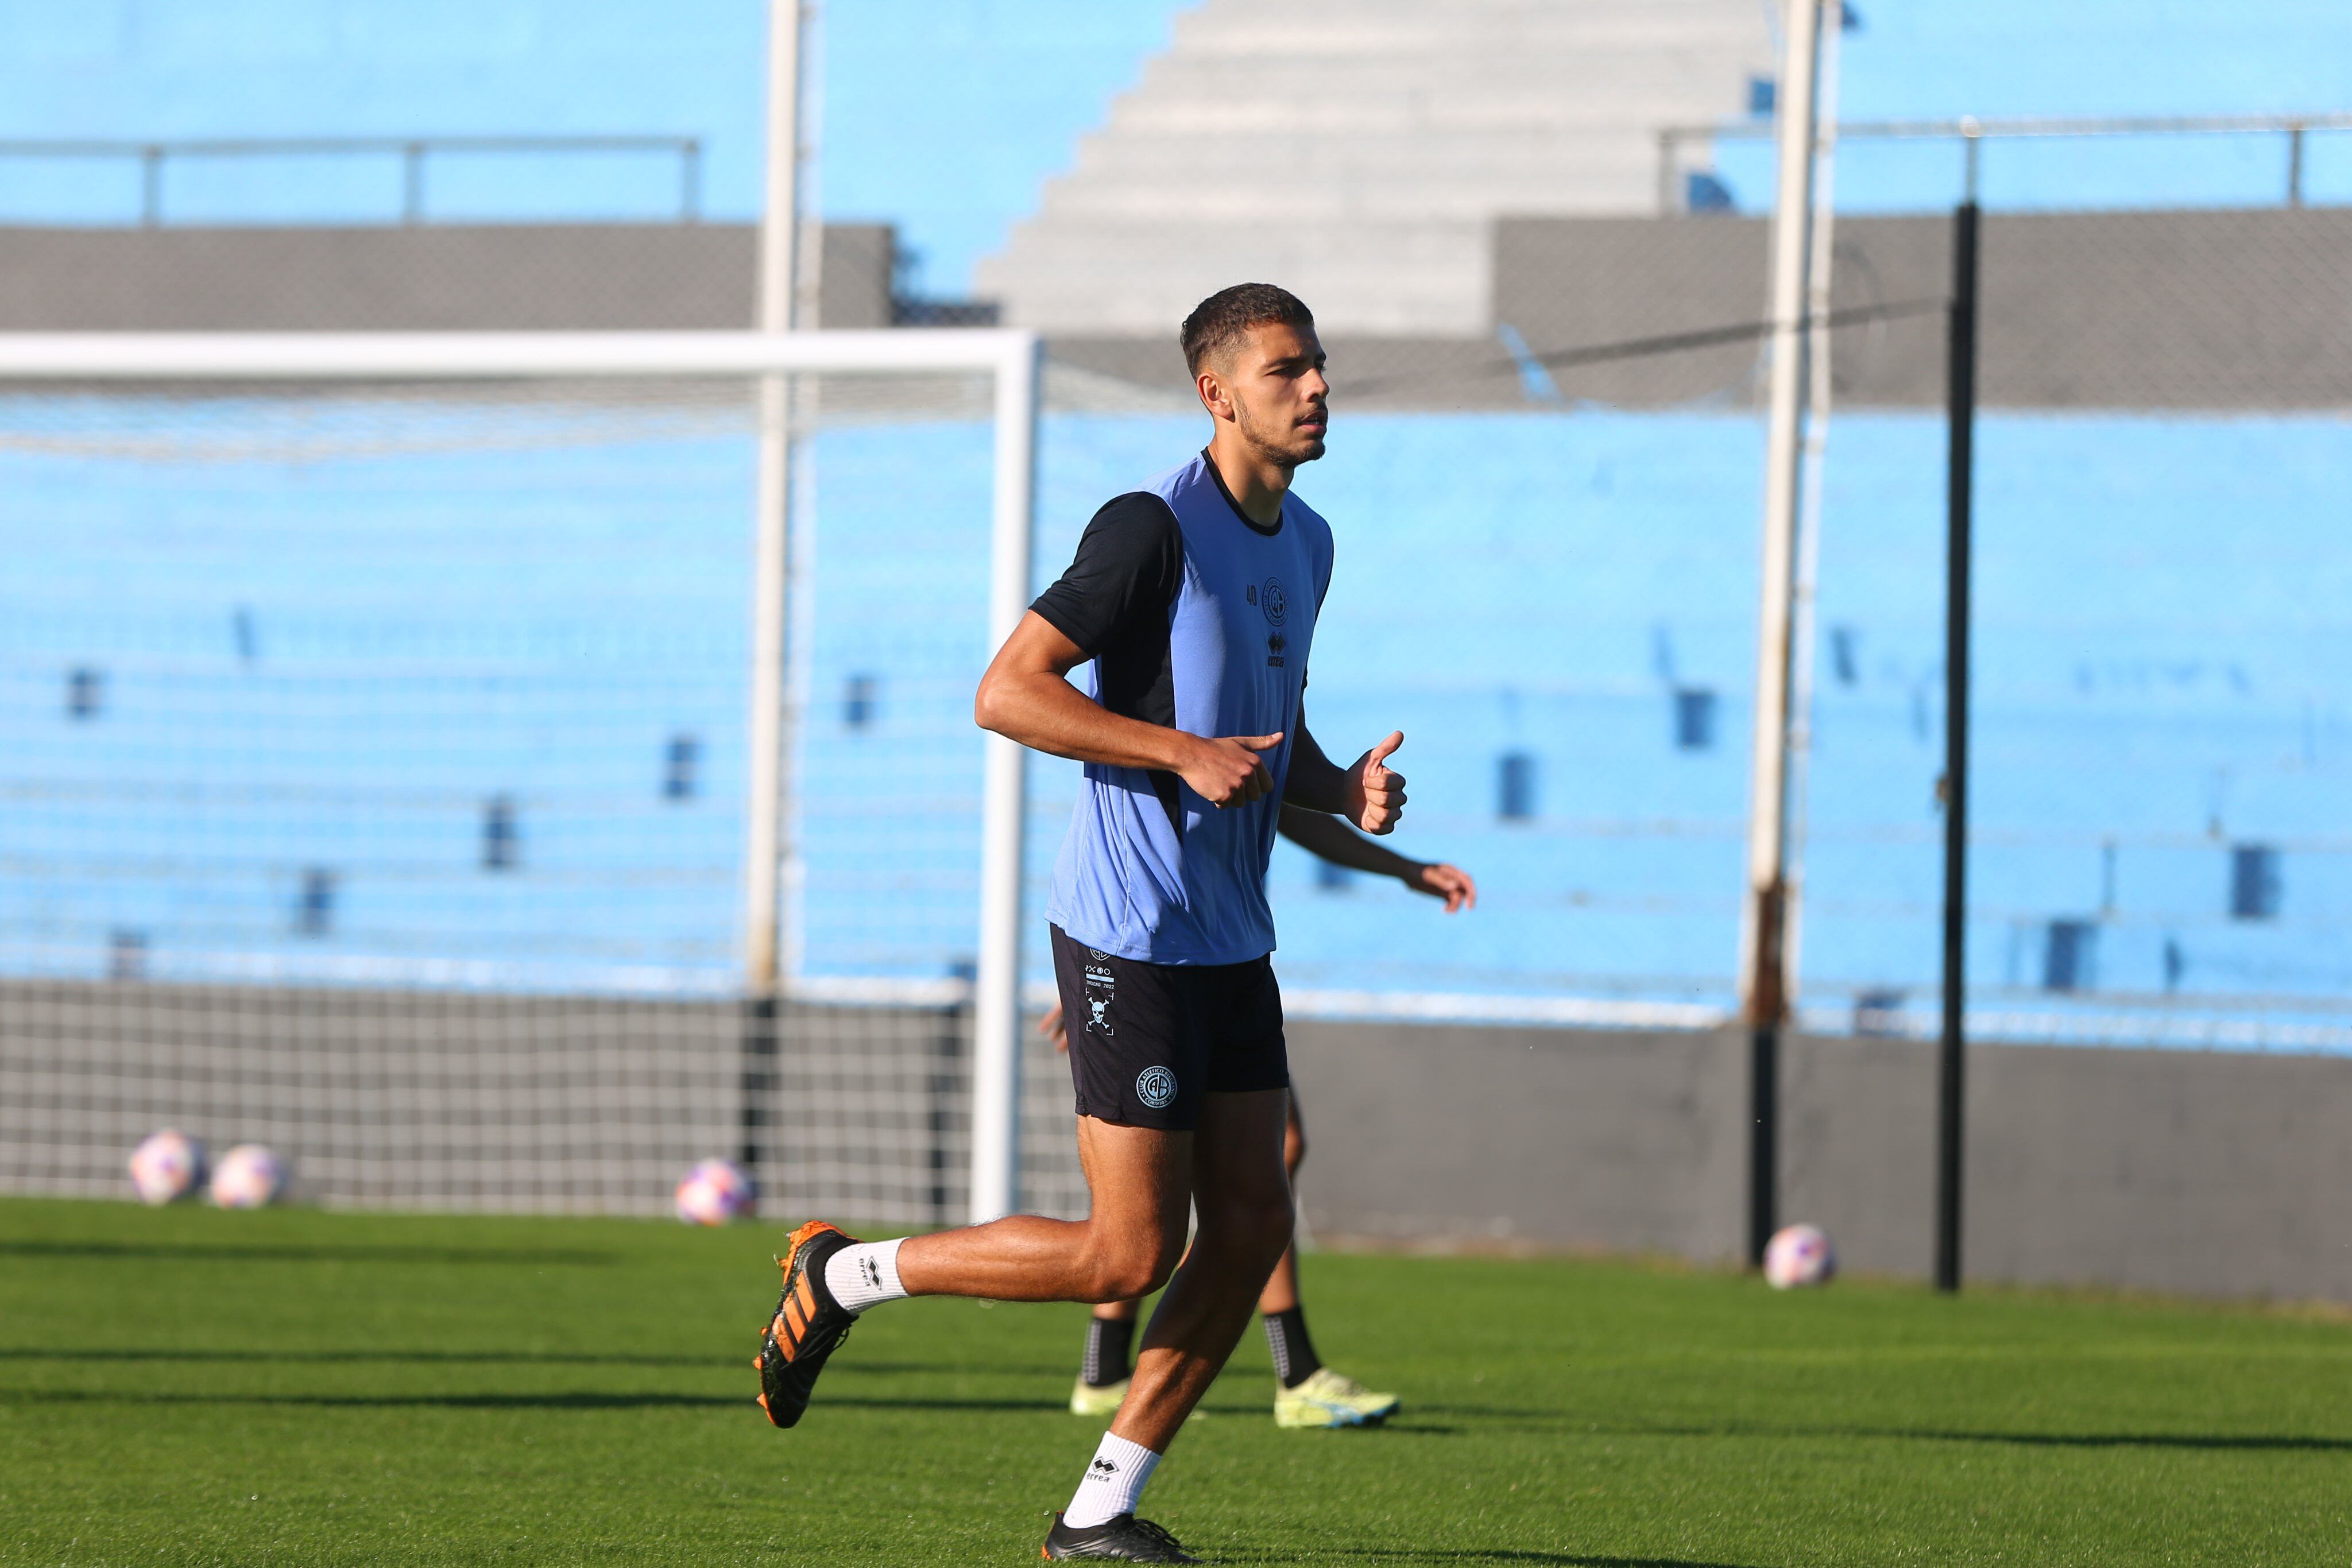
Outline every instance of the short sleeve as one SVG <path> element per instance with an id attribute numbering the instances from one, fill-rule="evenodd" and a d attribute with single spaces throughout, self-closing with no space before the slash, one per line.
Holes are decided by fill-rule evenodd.
<path id="1" fill-rule="evenodd" d="M 1072 562 L 1062 577 L 1034 601 L 1030 607 L 1091 657 L 1131 633 L 1144 616 L 1164 616 L 1181 582 L 1181 539 L 1175 516 L 1164 499 L 1146 491 L 1114 497 L 1098 511 L 1084 532 Z"/>

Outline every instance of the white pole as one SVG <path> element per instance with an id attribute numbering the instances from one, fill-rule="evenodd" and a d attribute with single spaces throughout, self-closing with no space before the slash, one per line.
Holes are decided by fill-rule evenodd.
<path id="1" fill-rule="evenodd" d="M 1817 45 L 1822 0 L 1786 0 L 1783 63 L 1778 91 L 1778 165 L 1769 316 L 1772 326 L 1757 681 L 1748 863 L 1748 895 L 1744 904 L 1739 979 L 1743 1014 L 1752 1026 L 1777 1024 L 1785 1014 L 1784 926 L 1787 769 L 1795 525 L 1800 503 L 1804 349 L 1801 316 L 1809 269 Z"/>
<path id="2" fill-rule="evenodd" d="M 1792 619 L 1789 788 L 1787 803 L 1786 897 L 1783 946 L 1784 993 L 1792 1010 L 1801 991 L 1801 962 L 1813 686 L 1817 654 L 1815 620 L 1826 445 L 1833 396 L 1831 327 L 1833 256 L 1834 181 L 1841 22 L 1832 16 L 1822 32 L 1814 119 L 1817 126 L 1808 264 L 1807 407 L 1805 417 Z"/>
<path id="3" fill-rule="evenodd" d="M 772 375 L 761 382 L 755 541 L 746 865 L 746 986 L 753 995 L 773 994 L 779 985 L 779 889 L 787 763 L 784 706 L 791 479 L 791 442 L 787 381 Z M 790 331 L 794 325 L 795 274 L 799 246 L 801 13 L 799 0 L 770 0 L 765 183 L 759 250 L 758 326 L 764 332 Z"/>
<path id="4" fill-rule="evenodd" d="M 980 944 L 974 996 L 971 1221 L 982 1224 L 1019 1208 L 1020 991 L 1025 813 L 1025 750 L 1013 740 L 993 734 L 986 736 Z M 991 550 L 990 644 L 992 650 L 1009 637 L 1025 612 L 1031 582 L 1039 350 L 1034 339 L 1015 343 L 996 373 L 994 481 Z"/>

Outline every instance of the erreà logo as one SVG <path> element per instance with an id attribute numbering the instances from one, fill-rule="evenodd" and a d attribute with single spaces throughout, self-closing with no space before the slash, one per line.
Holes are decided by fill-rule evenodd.
<path id="1" fill-rule="evenodd" d="M 1089 1474 L 1095 1479 L 1106 1479 L 1117 1473 L 1118 1468 L 1114 1461 L 1097 1456 L 1090 1464 Z"/>

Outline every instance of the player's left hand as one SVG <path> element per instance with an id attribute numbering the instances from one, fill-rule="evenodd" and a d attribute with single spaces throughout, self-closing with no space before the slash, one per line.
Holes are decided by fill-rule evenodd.
<path id="1" fill-rule="evenodd" d="M 1402 732 L 1395 732 L 1369 750 L 1348 769 L 1347 819 L 1368 833 L 1383 836 L 1394 830 L 1405 802 L 1404 776 L 1387 768 L 1385 759 L 1403 744 Z"/>
<path id="2" fill-rule="evenodd" d="M 1407 887 L 1443 900 L 1445 913 L 1452 914 L 1463 909 L 1475 907 L 1476 894 L 1475 882 L 1469 873 L 1449 863 L 1421 863 L 1403 880 Z"/>
<path id="3" fill-rule="evenodd" d="M 1057 1053 L 1067 1055 L 1069 1046 L 1062 1006 L 1057 1000 L 1037 1026 L 1038 1034 L 1052 1040 Z"/>

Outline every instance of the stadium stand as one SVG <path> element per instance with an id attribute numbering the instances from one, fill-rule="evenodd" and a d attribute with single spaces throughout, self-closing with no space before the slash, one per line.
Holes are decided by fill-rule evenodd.
<path id="1" fill-rule="evenodd" d="M 1743 109 L 1749 78 L 1772 68 L 1764 13 L 1749 0 L 1601 0 L 1568 8 L 1537 0 L 1472 0 L 1439 7 L 1404 0 L 1321 0 L 1271 10 L 1245 0 L 1213 0 L 1178 17 L 1174 41 L 1079 147 L 1074 170 L 1047 183 L 1040 207 L 977 272 L 979 291 L 1003 298 L 1011 322 L 1058 332 L 1156 331 L 1236 274 L 1279 278 L 1315 302 L 1320 323 L 1336 333 L 1482 333 L 1488 329 L 1492 219 L 1507 214 L 1655 214 L 1654 124 L 1730 116 Z"/>

